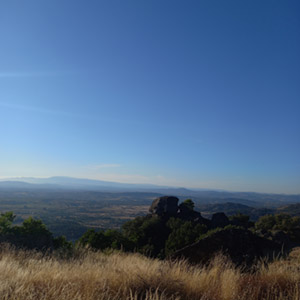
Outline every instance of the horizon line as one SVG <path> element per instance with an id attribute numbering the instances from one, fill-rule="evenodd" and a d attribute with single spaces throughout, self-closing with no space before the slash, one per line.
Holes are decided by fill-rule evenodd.
<path id="1" fill-rule="evenodd" d="M 114 181 L 104 180 L 89 178 L 77 177 L 67 176 L 55 175 L 57 176 L 52 176 L 44 177 L 40 176 L 32 177 L 19 176 L 11 177 L 4 177 L 0 176 L 0 181 L 12 181 L 15 179 L 41 179 L 60 178 L 79 179 L 84 180 L 88 180 L 102 182 L 121 184 L 130 185 L 153 186 L 158 188 L 173 189 L 185 189 L 193 191 L 212 191 L 216 192 L 239 193 L 253 193 L 257 194 L 280 195 L 287 195 L 291 196 L 296 195 L 296 196 L 300 195 L 300 193 L 288 193 L 280 192 L 282 193 L 266 192 L 246 191 L 236 190 L 232 190 L 213 188 L 203 188 L 197 187 L 199 188 L 180 186 L 169 186 L 156 184 L 146 183 L 133 183 Z M 34 185 L 39 183 L 29 183 Z"/>

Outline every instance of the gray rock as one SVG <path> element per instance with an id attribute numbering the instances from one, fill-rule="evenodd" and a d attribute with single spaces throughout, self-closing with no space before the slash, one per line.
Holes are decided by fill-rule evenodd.
<path id="1" fill-rule="evenodd" d="M 164 197 L 160 197 L 154 200 L 149 210 L 150 212 L 151 213 L 160 216 L 174 216 L 177 214 L 178 208 L 178 203 L 179 199 L 177 197 L 171 196 L 162 196 Z"/>

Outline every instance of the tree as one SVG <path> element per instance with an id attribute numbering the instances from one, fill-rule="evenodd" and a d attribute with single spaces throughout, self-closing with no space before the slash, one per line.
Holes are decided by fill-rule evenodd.
<path id="1" fill-rule="evenodd" d="M 186 201 L 185 199 L 181 205 L 183 205 L 190 210 L 194 210 L 194 206 L 195 206 L 194 202 L 190 199 L 186 199 Z"/>
<path id="2" fill-rule="evenodd" d="M 10 243 L 18 247 L 25 247 L 25 248 L 42 250 L 51 249 L 53 248 L 53 238 L 52 234 L 46 227 L 41 220 L 37 220 L 31 217 L 25 220 L 21 226 L 11 226 L 16 216 L 11 212 L 7 212 L 0 215 L 0 233 L 1 241 L 4 242 Z"/>
<path id="3" fill-rule="evenodd" d="M 113 229 L 108 229 L 110 230 L 106 230 L 105 235 L 107 238 L 111 249 L 116 249 L 120 250 L 121 249 L 126 251 L 127 250 L 133 250 L 134 246 L 133 243 L 128 240 L 120 231 Z"/>
<path id="4" fill-rule="evenodd" d="M 119 231 L 112 229 L 105 231 L 101 230 L 97 232 L 93 229 L 88 229 L 90 230 L 86 231 L 78 241 L 78 244 L 82 246 L 88 246 L 94 249 L 104 250 L 105 249 L 116 249 L 133 250 L 133 246 L 131 242 Z"/>
<path id="5" fill-rule="evenodd" d="M 33 217 L 29 217 L 23 221 L 22 226 L 15 226 L 14 231 L 16 239 L 16 243 L 22 247 L 33 249 L 42 250 L 53 249 L 53 238 L 52 234 L 41 220 L 34 219 Z"/>
<path id="6" fill-rule="evenodd" d="M 78 243 L 82 246 L 90 246 L 91 248 L 98 249 L 105 249 L 109 247 L 109 239 L 107 238 L 102 230 L 97 232 L 93 229 L 89 229 L 82 235 L 78 241 Z"/>
<path id="7" fill-rule="evenodd" d="M 29 217 L 23 221 L 23 224 L 21 228 L 24 234 L 39 235 L 45 235 L 50 236 L 51 234 L 51 233 L 46 227 L 44 223 L 40 220 L 34 219 L 33 217 Z"/>
<path id="8" fill-rule="evenodd" d="M 7 212 L 5 213 L 1 213 L 0 218 L 0 234 L 6 234 L 11 231 L 12 227 L 12 224 L 16 216 L 12 213 L 14 212 Z"/>
<path id="9" fill-rule="evenodd" d="M 267 230 L 272 230 L 273 228 L 276 224 L 276 220 L 274 215 L 265 215 L 261 217 L 260 217 L 256 223 L 255 224 L 255 228 L 260 230 L 264 230 L 269 231 Z"/>
<path id="10" fill-rule="evenodd" d="M 154 257 L 160 256 L 159 257 L 163 258 L 164 252 L 165 242 L 170 232 L 169 228 L 167 227 L 164 219 L 160 217 L 146 216 L 144 217 L 138 217 L 133 220 L 127 222 L 123 225 L 122 229 L 123 235 L 127 238 L 134 244 L 134 248 L 138 251 L 144 254 Z"/>
<path id="11" fill-rule="evenodd" d="M 229 219 L 233 225 L 240 226 L 245 228 L 249 228 L 254 226 L 254 222 L 252 222 L 250 221 L 250 217 L 248 215 L 238 212 L 238 213 L 229 217 Z"/>
<path id="12" fill-rule="evenodd" d="M 73 245 L 72 242 L 68 241 L 65 236 L 59 236 L 53 239 L 53 246 L 55 250 L 67 251 L 71 251 L 73 249 Z"/>

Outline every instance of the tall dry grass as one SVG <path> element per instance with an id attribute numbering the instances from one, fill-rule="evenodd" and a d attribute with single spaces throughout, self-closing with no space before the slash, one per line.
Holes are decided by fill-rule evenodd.
<path id="1" fill-rule="evenodd" d="M 26 251 L 17 251 L 7 247 L 0 250 L 0 299 L 30 299 L 81 300 L 98 299 L 113 300 L 132 299 L 163 300 L 172 299 L 241 300 L 265 299 L 269 300 L 290 299 L 296 300 L 300 299 L 299 285 L 300 281 L 300 266 L 299 253 L 285 261 L 279 260 L 268 265 L 263 264 L 253 273 L 242 272 L 231 264 L 227 259 L 220 255 L 215 258 L 209 266 L 203 267 L 191 266 L 183 261 L 174 262 L 154 260 L 135 254 L 113 253 L 109 255 L 98 252 L 80 251 L 73 259 L 65 260 L 57 258 L 52 255 L 47 255 Z"/>

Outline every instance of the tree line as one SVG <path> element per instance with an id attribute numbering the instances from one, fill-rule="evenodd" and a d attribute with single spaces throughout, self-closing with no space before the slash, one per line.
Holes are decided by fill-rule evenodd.
<path id="1" fill-rule="evenodd" d="M 87 247 L 94 250 L 103 250 L 112 249 L 125 251 L 138 252 L 148 256 L 160 258 L 162 259 L 171 255 L 178 250 L 220 230 L 225 230 L 229 227 L 234 228 L 241 228 L 270 239 L 280 237 L 294 244 L 300 244 L 300 217 L 292 217 L 286 214 L 268 215 L 260 217 L 258 221 L 254 223 L 249 220 L 249 216 L 239 213 L 230 217 L 231 225 L 212 229 L 203 224 L 197 224 L 192 221 L 183 220 L 175 217 L 165 218 L 160 216 L 150 215 L 138 217 L 125 223 L 120 230 L 111 229 L 107 230 L 97 230 L 92 229 L 88 230 L 74 243 L 67 240 L 64 236 L 54 237 L 41 220 L 38 220 L 31 217 L 23 221 L 22 225 L 12 225 L 16 216 L 11 212 L 7 212 L 0 215 L 0 243 L 9 243 L 20 248 L 33 249 L 45 251 L 59 251 L 65 255 L 72 255 L 72 251 L 78 247 Z M 194 210 L 194 203 L 189 199 L 180 204 L 190 210 Z"/>

